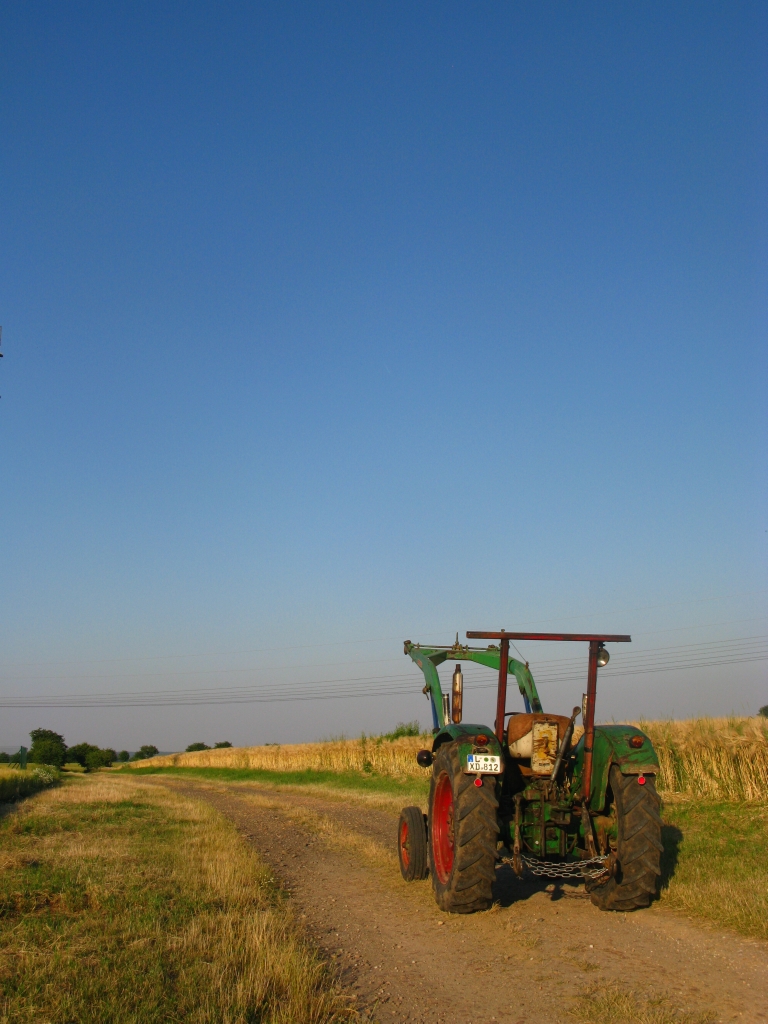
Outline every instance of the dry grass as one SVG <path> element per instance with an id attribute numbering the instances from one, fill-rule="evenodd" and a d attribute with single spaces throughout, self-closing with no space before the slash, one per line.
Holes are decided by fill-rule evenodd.
<path id="1" fill-rule="evenodd" d="M 228 748 L 167 755 L 131 763 L 131 767 L 190 767 L 256 769 L 279 771 L 305 771 L 364 772 L 399 778 L 429 778 L 431 770 L 419 767 L 414 758 L 418 750 L 430 745 L 430 741 L 420 737 L 404 737 L 394 741 L 377 738 L 344 739 L 310 744 L 260 746 L 243 748 Z"/>
<path id="2" fill-rule="evenodd" d="M 642 721 L 637 723 L 652 739 L 660 760 L 659 790 L 667 794 L 681 794 L 714 800 L 763 801 L 768 793 L 768 719 L 758 718 L 699 719 L 683 721 Z M 431 770 L 419 768 L 415 760 L 416 751 L 429 744 L 425 737 L 405 737 L 392 742 L 377 737 L 294 745 L 219 749 L 162 756 L 134 763 L 134 767 L 191 767 L 257 769 L 288 772 L 306 771 L 361 772 L 402 779 L 428 779 Z"/>
<path id="3" fill-rule="evenodd" d="M 302 833 L 321 841 L 324 845 L 343 853 L 355 853 L 362 859 L 373 866 L 397 869 L 398 862 L 394 846 L 387 848 L 357 831 L 343 826 L 335 819 L 306 807 L 279 802 L 256 794 L 248 794 L 243 799 L 256 806 L 274 808 L 297 825 Z"/>
<path id="4" fill-rule="evenodd" d="M 0 1019 L 1 1023 L 148 1024 L 161 1021 L 285 1024 L 333 1024 L 355 1019 L 322 964 L 297 933 L 289 906 L 253 852 L 211 807 L 126 775 L 101 774 L 73 779 L 66 786 L 34 796 L 2 822 L 3 869 L 0 876 Z"/>
<path id="5" fill-rule="evenodd" d="M 667 997 L 653 998 L 640 996 L 633 991 L 611 986 L 597 984 L 584 991 L 569 1014 L 583 1024 L 714 1024 L 718 1017 L 710 1014 L 693 1014 L 676 1005 Z"/>

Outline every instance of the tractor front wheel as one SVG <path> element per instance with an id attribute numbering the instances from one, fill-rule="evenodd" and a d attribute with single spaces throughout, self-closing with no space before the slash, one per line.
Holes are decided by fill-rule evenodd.
<path id="1" fill-rule="evenodd" d="M 656 891 L 657 878 L 660 873 L 660 858 L 662 850 L 661 833 L 660 799 L 657 793 L 654 776 L 623 775 L 617 765 L 611 765 L 609 777 L 612 796 L 613 810 L 617 820 L 616 875 L 601 884 L 587 883 L 592 903 L 602 910 L 626 911 L 647 906 Z"/>
<path id="2" fill-rule="evenodd" d="M 419 807 L 405 807 L 401 813 L 398 825 L 398 851 L 401 875 L 408 882 L 427 878 L 427 831 L 423 813 Z"/>
<path id="3" fill-rule="evenodd" d="M 447 743 L 439 748 L 434 760 L 429 802 L 429 865 L 436 902 L 444 912 L 467 913 L 487 909 L 492 903 L 492 886 L 495 875 L 497 837 L 499 830 L 497 818 L 496 778 L 463 773 L 456 744 Z"/>

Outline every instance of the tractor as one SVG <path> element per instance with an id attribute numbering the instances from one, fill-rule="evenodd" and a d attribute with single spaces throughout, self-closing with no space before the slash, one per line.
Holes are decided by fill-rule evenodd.
<path id="1" fill-rule="evenodd" d="M 628 635 L 520 633 L 467 631 L 466 639 L 488 641 L 488 647 L 468 647 L 456 642 L 452 647 L 426 647 L 405 640 L 404 650 L 422 671 L 433 717 L 433 746 L 416 754 L 419 765 L 432 768 L 427 816 L 417 807 L 405 807 L 398 824 L 398 849 L 401 872 L 406 882 L 431 877 L 436 902 L 444 912 L 469 913 L 490 908 L 497 864 L 508 863 L 516 874 L 583 881 L 593 903 L 602 910 L 627 911 L 647 906 L 656 890 L 662 852 L 660 802 L 655 783 L 659 762 L 649 738 L 633 725 L 595 725 L 597 670 L 610 660 L 606 644 L 632 641 Z M 587 692 L 569 717 L 544 712 L 529 665 L 509 656 L 510 643 L 519 640 L 589 642 Z M 463 685 L 461 662 L 473 662 L 498 672 L 495 728 L 462 722 Z M 523 699 L 524 711 L 506 711 L 508 676 L 514 676 Z M 437 667 L 446 661 L 455 661 L 450 694 L 442 692 Z M 583 734 L 574 743 L 574 730 L 579 713 L 583 720 Z"/>

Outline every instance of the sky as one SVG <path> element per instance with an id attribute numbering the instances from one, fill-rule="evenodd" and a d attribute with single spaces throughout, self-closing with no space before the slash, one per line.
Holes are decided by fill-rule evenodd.
<path id="1" fill-rule="evenodd" d="M 183 749 L 189 742 L 280 743 L 390 730 L 398 721 L 430 721 L 419 674 L 402 652 L 403 639 L 446 645 L 470 628 L 632 633 L 601 674 L 597 719 L 754 713 L 768 701 L 767 308 L 768 9 L 761 3 L 529 4 L 32 3 L 0 8 L 0 324 L 0 746 L 16 748 L 36 726 L 115 748 Z M 522 644 L 547 709 L 569 713 L 585 686 L 585 645 Z M 465 716 L 477 722 L 493 718 L 493 691 L 468 671 Z M 72 704 L 72 694 L 91 707 L 8 707 L 34 698 Z"/>

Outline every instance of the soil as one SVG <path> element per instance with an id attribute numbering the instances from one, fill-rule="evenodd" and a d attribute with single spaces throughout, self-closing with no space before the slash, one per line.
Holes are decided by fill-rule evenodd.
<path id="1" fill-rule="evenodd" d="M 601 912 L 591 904 L 581 885 L 540 880 L 520 881 L 506 865 L 498 868 L 492 911 L 464 916 L 441 913 L 434 902 L 429 880 L 407 884 L 401 878 L 396 857 L 397 813 L 353 804 L 339 797 L 275 790 L 252 784 L 221 785 L 164 779 L 162 783 L 209 802 L 232 821 L 283 883 L 312 939 L 337 966 L 340 980 L 365 1018 L 380 1022 L 405 1021 L 417 1024 L 490 1024 L 561 1024 L 580 994 L 591 987 L 630 989 L 643 997 L 666 998 L 665 1008 L 715 1021 L 768 1022 L 768 944 L 711 928 L 656 905 L 630 914 Z"/>

